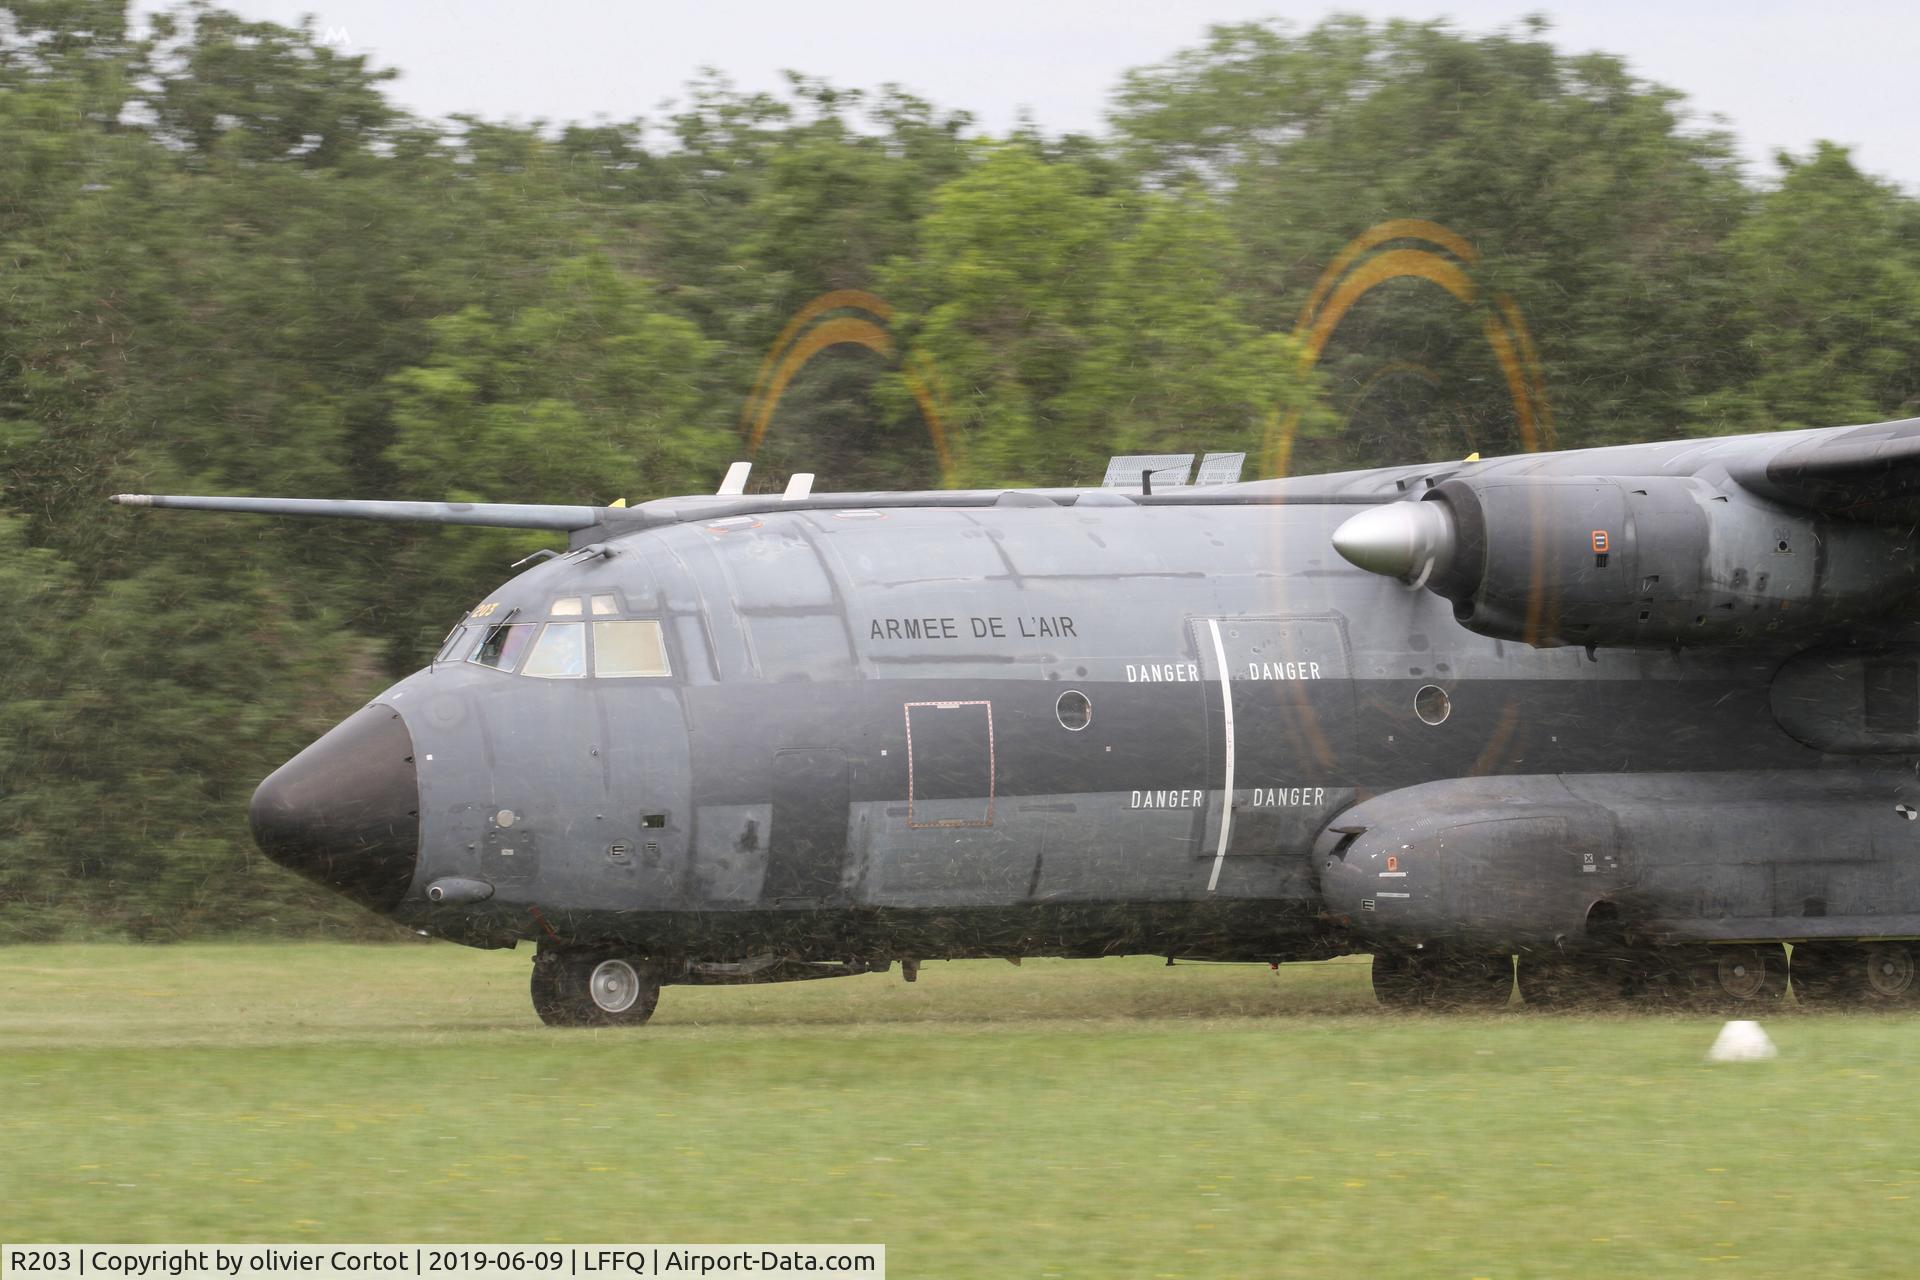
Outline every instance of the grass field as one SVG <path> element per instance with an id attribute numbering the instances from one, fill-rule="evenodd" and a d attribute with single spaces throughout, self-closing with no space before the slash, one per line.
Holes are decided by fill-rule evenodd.
<path id="1" fill-rule="evenodd" d="M 1782 1052 L 1774 1063 L 1706 1066 L 1712 1017 L 1385 1016 L 1372 1008 L 1365 961 L 1266 969 L 1114 961 L 930 964 L 911 987 L 896 975 L 758 988 L 669 988 L 654 1025 L 637 1032 L 545 1030 L 526 1005 L 527 957 L 425 945 L 0 948 L 0 1241 L 553 1241 L 884 1242 L 892 1276 L 1819 1276 L 1912 1274 L 1920 1247 L 1920 1018 L 1782 1014 L 1767 1023 Z"/>

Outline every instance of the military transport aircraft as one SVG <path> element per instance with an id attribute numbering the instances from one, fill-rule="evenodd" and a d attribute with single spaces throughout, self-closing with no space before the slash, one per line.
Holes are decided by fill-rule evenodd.
<path id="1" fill-rule="evenodd" d="M 1281 962 L 1368 951 L 1384 1004 L 1505 1004 L 1515 979 L 1527 1003 L 1622 997 L 1762 1005 L 1794 983 L 1802 1000 L 1904 1002 L 1920 997 L 1920 615 L 1917 610 L 1920 419 L 1878 425 L 1519 456 L 1210 486 L 817 494 L 798 476 L 783 495 L 746 496 L 742 463 L 717 493 L 614 508 L 120 495 L 121 505 L 565 530 L 571 547 L 492 590 L 461 619 L 430 664 L 379 695 L 260 784 L 250 814 L 258 844 L 274 859 L 422 932 L 481 948 L 535 942 L 532 1002 L 551 1024 L 640 1024 L 666 984 L 771 981 L 866 972 L 930 958 L 1119 955 Z"/>

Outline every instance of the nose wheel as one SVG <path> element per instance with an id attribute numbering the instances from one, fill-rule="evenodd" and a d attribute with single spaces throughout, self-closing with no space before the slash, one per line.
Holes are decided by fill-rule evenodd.
<path id="1" fill-rule="evenodd" d="M 549 1026 L 640 1026 L 649 1020 L 657 1006 L 661 985 L 658 973 L 645 960 L 610 951 L 543 949 L 536 954 L 531 982 L 532 1003 L 541 1020 Z"/>

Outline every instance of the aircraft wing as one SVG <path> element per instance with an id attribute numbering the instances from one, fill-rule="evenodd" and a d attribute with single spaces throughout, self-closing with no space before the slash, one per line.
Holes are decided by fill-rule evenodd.
<path id="1" fill-rule="evenodd" d="M 384 522 L 437 524 L 561 531 L 571 532 L 591 528 L 607 519 L 608 509 L 594 506 L 350 500 L 205 496 L 117 494 L 108 499 L 116 505 L 311 518 L 336 518 Z"/>
<path id="2" fill-rule="evenodd" d="M 1911 522 L 1920 518 L 1920 417 L 1817 433 L 1802 437 L 1729 466 L 1729 476 L 1742 487 L 1761 496 L 1797 508 L 1874 523 Z"/>

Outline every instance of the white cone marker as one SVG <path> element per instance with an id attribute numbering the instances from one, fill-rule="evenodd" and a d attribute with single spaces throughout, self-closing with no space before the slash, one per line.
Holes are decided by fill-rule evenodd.
<path id="1" fill-rule="evenodd" d="M 1754 1061 L 1772 1059 L 1778 1056 L 1778 1049 L 1757 1021 L 1737 1020 L 1725 1022 L 1708 1055 L 1708 1060 L 1714 1062 Z"/>

